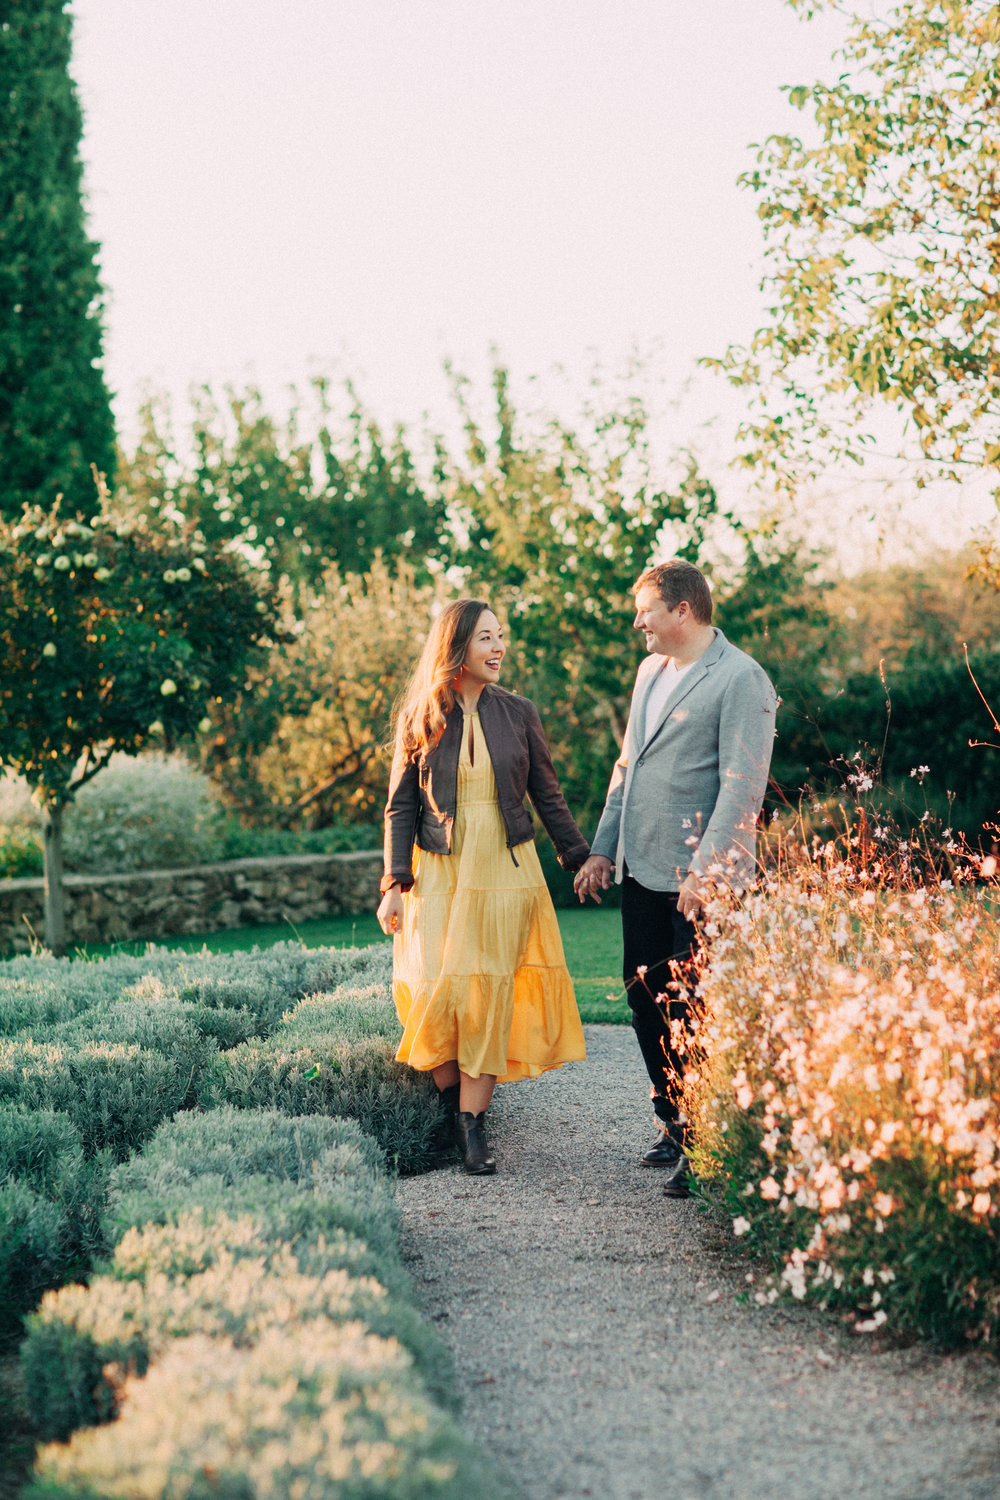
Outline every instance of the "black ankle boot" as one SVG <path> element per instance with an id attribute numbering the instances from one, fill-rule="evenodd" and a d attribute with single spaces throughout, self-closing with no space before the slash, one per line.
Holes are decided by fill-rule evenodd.
<path id="1" fill-rule="evenodd" d="M 456 1117 L 457 1145 L 463 1156 L 464 1170 L 471 1175 L 482 1175 L 493 1174 L 496 1169 L 496 1162 L 487 1145 L 484 1127 L 485 1111 L 475 1114 L 460 1110 Z"/>
<path id="2" fill-rule="evenodd" d="M 460 1084 L 455 1083 L 439 1091 L 438 1103 L 440 1112 L 435 1134 L 438 1147 L 442 1151 L 450 1149 L 458 1143 L 456 1119 L 459 1110 L 460 1094 Z"/>

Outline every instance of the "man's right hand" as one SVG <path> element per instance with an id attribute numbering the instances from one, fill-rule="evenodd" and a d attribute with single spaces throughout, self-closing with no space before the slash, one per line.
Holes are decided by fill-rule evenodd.
<path id="1" fill-rule="evenodd" d="M 590 855 L 574 877 L 574 890 L 582 904 L 588 894 L 600 905 L 601 899 L 598 892 L 609 888 L 614 867 L 612 862 L 606 857 L 598 855 Z"/>

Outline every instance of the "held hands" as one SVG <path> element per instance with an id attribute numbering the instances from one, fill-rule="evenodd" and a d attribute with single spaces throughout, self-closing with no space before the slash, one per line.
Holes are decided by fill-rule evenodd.
<path id="1" fill-rule="evenodd" d="M 399 886 L 393 886 L 384 894 L 377 910 L 377 918 L 384 933 L 390 936 L 395 936 L 401 929 L 402 924 L 403 906 L 402 894 Z"/>
<path id="2" fill-rule="evenodd" d="M 601 904 L 601 898 L 598 892 L 609 888 L 614 866 L 610 860 L 601 855 L 590 855 L 574 877 L 574 891 L 583 905 L 586 895 L 591 896 L 597 904 Z"/>

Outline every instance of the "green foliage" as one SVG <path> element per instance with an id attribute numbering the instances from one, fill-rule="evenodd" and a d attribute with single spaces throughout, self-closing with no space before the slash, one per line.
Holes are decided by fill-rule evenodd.
<path id="1" fill-rule="evenodd" d="M 261 560 L 286 573 L 283 639 L 242 692 L 213 712 L 217 731 L 202 744 L 204 763 L 234 805 L 255 818 L 274 815 L 319 826 L 338 820 L 373 822 L 384 801 L 392 704 L 404 686 L 436 607 L 447 594 L 474 593 L 492 599 L 504 618 L 511 646 L 504 682 L 538 702 L 570 805 L 584 826 L 596 821 L 623 732 L 638 645 L 630 661 L 631 584 L 654 557 L 670 553 L 699 562 L 713 576 L 719 603 L 731 600 L 730 618 L 779 657 L 778 633 L 796 626 L 796 681 L 821 658 L 821 592 L 810 585 L 815 560 L 752 529 L 720 506 L 717 494 L 687 455 L 669 483 L 658 477 L 651 449 L 649 412 L 633 388 L 611 398 L 597 381 L 575 429 L 554 415 L 516 412 L 506 369 L 494 370 L 489 416 L 477 414 L 468 382 L 456 378 L 455 391 L 466 435 L 460 452 L 439 438 L 423 501 L 437 519 L 422 538 L 406 505 L 368 531 L 354 552 L 341 545 L 297 559 L 276 543 L 276 523 L 262 540 Z M 205 515 L 216 490 L 178 477 L 163 442 L 148 440 L 135 461 L 147 474 L 148 496 L 161 489 L 158 514 L 176 507 L 213 535 Z M 359 467 L 351 514 L 382 514 L 364 486 L 383 472 L 377 464 Z M 247 512 L 248 542 L 260 546 L 260 527 Z M 236 526 L 237 507 L 226 504 L 227 525 Z M 302 540 L 309 540 L 312 520 L 301 518 Z M 276 427 L 253 406 L 272 438 Z"/>
<path id="2" fill-rule="evenodd" d="M 242 681 L 248 665 L 274 630 L 274 602 L 235 555 L 211 549 L 197 537 L 122 521 L 105 508 L 86 523 L 28 507 L 16 526 L 0 521 L 0 646 L 5 668 L 0 684 L 0 769 L 25 777 L 42 811 L 46 873 L 45 939 L 54 952 L 66 946 L 62 891 L 62 822 L 66 803 L 120 751 L 135 753 L 161 734 L 168 746 L 204 721 L 208 700 L 227 697 Z"/>
<path id="3" fill-rule="evenodd" d="M 112 1045 L 137 1045 L 146 1050 L 152 1050 L 173 1061 L 188 1074 L 189 1083 L 184 1102 L 192 1103 L 197 1082 L 218 1048 L 214 1032 L 209 1029 L 214 1012 L 209 1007 L 193 1007 L 172 995 L 158 979 L 146 978 L 124 992 L 121 999 L 107 1006 L 97 1007 L 55 1028 L 51 1039 L 61 1047 L 81 1046 L 91 1042 Z M 225 1020 L 236 1034 L 254 1024 L 250 1011 L 245 1007 L 241 1013 L 226 1011 Z"/>
<path id="4" fill-rule="evenodd" d="M 950 828 L 974 841 L 1000 821 L 993 749 L 988 746 L 997 739 L 990 715 L 970 677 L 970 666 L 988 703 L 1000 704 L 1000 655 L 991 650 L 974 654 L 967 665 L 963 657 L 911 661 L 896 669 L 848 677 L 837 694 L 820 701 L 812 717 L 785 715 L 782 724 L 782 768 L 793 805 L 797 787 L 807 783 L 819 790 L 842 786 L 853 758 L 859 753 L 895 803 L 896 818 L 905 826 L 918 823 L 928 811 L 937 813 Z"/>
<path id="5" fill-rule="evenodd" d="M 5 1107 L 0 1110 L 0 1182 L 15 1177 L 51 1194 L 65 1179 L 81 1170 L 84 1157 L 78 1130 L 66 1116 L 45 1110 L 23 1110 Z"/>
<path id="6" fill-rule="evenodd" d="M 118 751 L 136 753 L 160 732 L 168 743 L 196 728 L 212 698 L 227 696 L 242 678 L 248 661 L 274 628 L 273 600 L 236 557 L 169 528 L 154 528 L 125 521 L 103 509 L 87 523 L 50 517 L 32 508 L 16 526 L 0 525 L 0 639 L 5 667 L 0 689 L 0 766 L 26 777 L 41 805 L 58 809 Z"/>
<path id="7" fill-rule="evenodd" d="M 183 1115 L 161 1126 L 144 1153 L 119 1166 L 114 1175 L 109 1229 L 117 1248 L 89 1287 L 70 1287 L 46 1297 L 30 1324 L 21 1356 L 31 1417 L 42 1436 L 64 1440 L 78 1427 L 118 1417 L 113 1430 L 120 1437 L 134 1407 L 137 1378 L 170 1366 L 174 1348 L 197 1336 L 211 1365 L 221 1349 L 274 1348 L 274 1334 L 294 1332 L 301 1347 L 330 1347 L 330 1331 L 339 1326 L 365 1339 L 370 1351 L 382 1339 L 391 1340 L 411 1391 L 447 1406 L 454 1405 L 454 1368 L 443 1344 L 406 1303 L 410 1289 L 398 1255 L 398 1226 L 393 1196 L 380 1170 L 380 1152 L 354 1121 L 219 1109 L 204 1115 Z M 357 1373 L 360 1394 L 374 1377 Z M 330 1433 L 331 1452 L 344 1442 Z"/>
<path id="8" fill-rule="evenodd" d="M 0 391 L 0 514 L 14 519 L 29 500 L 50 507 L 61 493 L 65 513 L 89 514 L 96 498 L 91 465 L 111 477 L 115 465 L 114 434 L 109 398 L 101 370 L 103 305 L 93 243 L 87 236 L 82 201 L 82 176 L 79 148 L 83 120 L 69 71 L 71 22 L 64 0 L 7 0 L 0 30 L 0 75 L 3 79 L 3 107 L 0 111 L 0 153 L 5 178 L 0 203 Z"/>
<path id="9" fill-rule="evenodd" d="M 960 479 L 983 468 L 1000 469 L 1000 419 L 995 376 L 1000 356 L 996 272 L 1000 163 L 993 126 L 1000 55 L 1000 14 L 990 0 L 949 0 L 938 5 L 899 0 L 886 14 L 848 8 L 849 28 L 835 83 L 789 89 L 790 103 L 812 114 L 817 143 L 790 135 L 772 137 L 759 149 L 756 168 L 742 179 L 761 198 L 758 210 L 768 242 L 770 318 L 746 350 L 732 349 L 718 362 L 734 382 L 759 390 L 759 411 L 744 433 L 746 463 L 774 465 L 790 484 L 841 456 L 860 459 L 871 440 L 857 428 L 873 405 L 884 403 L 904 414 L 926 473 Z M 819 10 L 810 0 L 791 0 L 791 4 Z"/>
<path id="10" fill-rule="evenodd" d="M 326 1152 L 344 1148 L 338 1159 L 341 1172 L 368 1174 L 383 1161 L 374 1143 L 355 1121 L 309 1116 L 294 1118 L 277 1111 L 247 1112 L 224 1106 L 207 1113 L 188 1113 L 162 1125 L 140 1156 L 122 1164 L 114 1174 L 114 1195 L 172 1185 L 187 1187 L 206 1175 L 219 1177 L 228 1188 L 251 1176 L 263 1176 L 270 1180 L 293 1183 L 313 1181 L 314 1165 Z"/>
<path id="11" fill-rule="evenodd" d="M 75 1428 L 106 1419 L 112 1413 L 114 1383 L 101 1375 L 108 1366 L 120 1365 L 144 1376 L 151 1362 L 162 1358 L 172 1340 L 195 1334 L 231 1339 L 242 1348 L 256 1344 L 270 1327 L 298 1327 L 304 1343 L 308 1343 L 318 1320 L 339 1323 L 362 1321 L 371 1332 L 397 1339 L 410 1353 L 438 1399 L 447 1392 L 451 1371 L 435 1336 L 412 1310 L 391 1300 L 378 1280 L 337 1268 L 305 1273 L 289 1248 L 260 1242 L 256 1254 L 247 1254 L 246 1239 L 254 1221 L 246 1217 L 240 1234 L 241 1244 L 236 1255 L 220 1242 L 219 1224 L 214 1225 L 215 1252 L 211 1265 L 170 1275 L 156 1268 L 122 1277 L 113 1257 L 108 1274 L 94 1277 L 86 1288 L 73 1285 L 47 1297 L 33 1321 L 23 1361 L 31 1392 L 44 1392 L 45 1409 L 36 1413 L 41 1437 L 63 1439 Z M 67 1422 L 75 1388 L 77 1409 Z M 131 1253 L 136 1236 L 130 1236 L 124 1248 Z M 53 1407 L 61 1413 L 58 1425 L 52 1423 Z"/>
<path id="12" fill-rule="evenodd" d="M 189 983 L 203 996 L 226 983 L 225 964 L 249 974 L 255 960 L 272 974 L 270 1013 L 284 1000 L 283 1043 L 345 1078 L 341 1098 L 371 1096 L 406 1147 L 406 1111 L 437 1123 L 437 1102 L 427 1085 L 392 1117 L 390 1039 L 398 1028 L 385 986 L 386 954 L 305 953 L 289 943 L 283 955 L 255 954 L 213 963 L 165 953 L 89 966 L 45 958 L 8 965 L 9 1022 L 52 1012 L 50 989 L 81 974 L 76 994 L 64 996 L 65 1017 L 48 1026 L 60 1045 L 17 1037 L 0 1043 L 0 1090 L 19 1106 L 0 1110 L 0 1271 L 10 1286 L 4 1312 L 9 1335 L 42 1292 L 90 1269 L 95 1257 L 115 1247 L 87 1283 L 48 1291 L 29 1321 L 20 1361 L 33 1429 L 63 1445 L 45 1450 L 34 1493 L 137 1493 L 155 1482 L 148 1452 L 133 1451 L 146 1397 L 166 1377 L 174 1429 L 160 1428 L 156 1474 L 182 1493 L 192 1474 L 212 1474 L 215 1493 L 246 1494 L 318 1483 L 342 1494 L 345 1475 L 357 1496 L 505 1496 L 445 1410 L 456 1405 L 453 1362 L 442 1340 L 417 1315 L 399 1252 L 397 1212 L 381 1149 L 354 1119 L 222 1107 L 154 1121 L 178 1104 L 173 1063 L 188 1067 L 187 1084 L 216 1053 L 213 1019 L 253 1013 L 231 1005 L 241 987 L 232 981 L 217 1006 L 179 999 L 178 988 Z M 187 1381 L 194 1356 L 230 1415 L 221 1426 Z M 354 974 L 363 983 L 318 994 L 310 981 Z M 111 1148 L 124 1158 L 109 1179 Z M 279 988 L 276 957 L 287 959 Z"/>
<path id="13" fill-rule="evenodd" d="M 202 759 L 233 805 L 262 817 L 280 808 L 286 822 L 298 817 L 315 826 L 341 820 L 369 825 L 381 816 L 391 757 L 388 741 L 392 707 L 405 685 L 434 606 L 444 597 L 443 584 L 421 583 L 414 568 L 403 560 L 393 571 L 378 553 L 362 576 L 328 567 L 313 586 L 284 591 L 283 643 L 249 676 L 247 689 L 212 712 L 216 730 L 202 742 Z M 380 827 L 374 842 L 381 844 Z"/>
<path id="14" fill-rule="evenodd" d="M 8 828 L 0 826 L 0 879 L 37 878 L 43 873 L 43 852 L 38 833 L 30 827 Z"/>
<path id="15" fill-rule="evenodd" d="M 364 574 L 379 555 L 397 561 L 409 557 L 423 575 L 426 559 L 437 557 L 449 546 L 443 497 L 425 492 L 401 428 L 387 438 L 353 399 L 349 417 L 335 440 L 328 382 L 319 379 L 313 383 L 316 411 L 304 413 L 298 393 L 286 421 L 278 423 L 265 411 L 259 391 L 227 389 L 221 403 L 207 387 L 195 397 L 191 435 L 179 453 L 166 402 L 148 402 L 141 411 L 142 434 L 135 453 L 123 462 L 122 487 L 132 504 L 160 517 L 179 511 L 215 545 L 238 543 L 265 570 L 292 580 L 296 586 L 319 587 L 324 574 L 333 565 L 342 573 Z"/>
<path id="16" fill-rule="evenodd" d="M 44 1289 L 59 1282 L 64 1260 L 61 1250 L 65 1237 L 65 1216 L 56 1203 L 24 1182 L 8 1181 L 0 1183 L 0 1276 L 5 1291 L 0 1310 L 0 1348 L 8 1345 L 19 1330 L 23 1315 L 35 1305 Z"/>
<path id="17" fill-rule="evenodd" d="M 0 1315 L 0 1345 L 10 1340 L 19 1332 L 22 1316 L 33 1307 L 44 1290 L 84 1271 L 94 1255 L 105 1249 L 103 1224 L 110 1163 L 106 1155 L 87 1161 L 78 1131 L 66 1116 L 51 1111 L 0 1107 L 0 1283 L 5 1289 Z"/>

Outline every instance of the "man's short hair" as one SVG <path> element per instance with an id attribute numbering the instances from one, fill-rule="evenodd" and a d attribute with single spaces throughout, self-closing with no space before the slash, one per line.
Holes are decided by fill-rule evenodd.
<path id="1" fill-rule="evenodd" d="M 697 622 L 706 625 L 711 623 L 713 607 L 711 591 L 704 575 L 696 566 L 682 559 L 672 559 L 646 570 L 633 585 L 633 594 L 646 585 L 654 588 L 671 610 L 683 601 L 688 603 Z"/>

